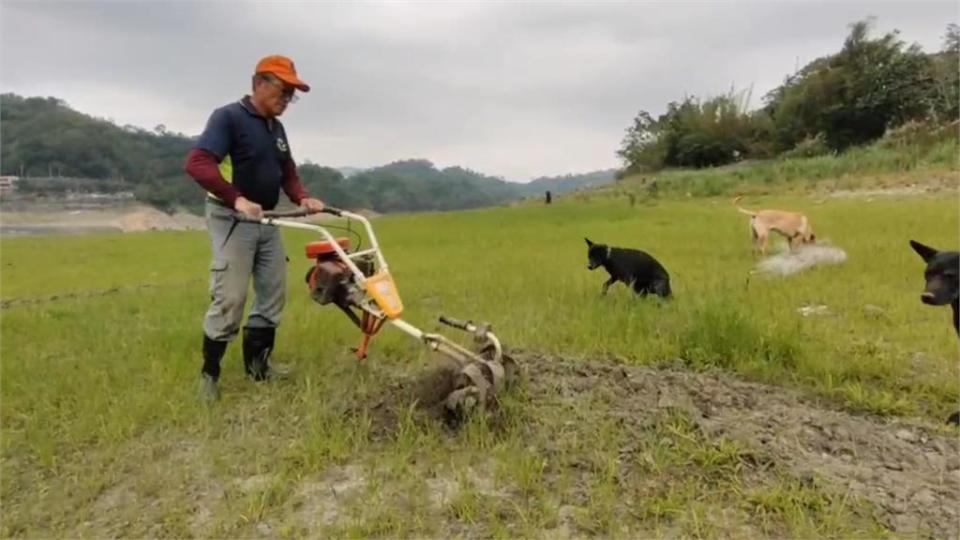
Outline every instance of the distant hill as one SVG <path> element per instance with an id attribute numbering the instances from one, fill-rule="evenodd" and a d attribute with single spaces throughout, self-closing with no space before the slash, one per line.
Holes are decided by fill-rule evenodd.
<path id="1" fill-rule="evenodd" d="M 430 210 L 455 210 L 500 204 L 521 197 L 519 191 L 513 184 L 460 167 L 437 168 L 428 160 L 416 159 L 396 162 L 359 173 L 349 180 L 353 191 L 370 202 L 372 208 L 385 212 L 417 209 Z"/>
<path id="2" fill-rule="evenodd" d="M 202 207 L 203 190 L 183 173 L 184 160 L 194 139 L 183 134 L 168 131 L 162 124 L 149 131 L 133 126 L 118 126 L 107 120 L 79 113 L 57 98 L 24 97 L 4 93 L 0 98 L 0 162 L 3 174 L 37 177 L 60 176 L 87 180 L 90 186 L 133 191 L 137 199 L 169 211 L 181 206 L 196 211 Z M 592 173 L 539 179 L 526 184 L 508 182 L 461 167 L 438 168 L 425 159 L 410 159 L 368 169 L 352 167 L 332 168 L 307 162 L 299 166 L 300 175 L 310 192 L 334 205 L 350 208 L 367 208 L 382 212 L 466 209 L 500 204 L 529 196 L 538 196 L 548 189 L 556 194 L 576 189 L 609 183 L 613 180 L 613 171 L 600 171 Z M 33 190 L 42 189 L 43 182 L 34 182 Z"/>
<path id="3" fill-rule="evenodd" d="M 176 205 L 195 209 L 202 204 L 202 188 L 187 179 L 183 171 L 185 157 L 191 145 L 191 139 L 182 134 L 169 132 L 161 125 L 150 131 L 133 126 L 120 127 L 105 119 L 95 118 L 73 110 L 64 102 L 55 98 L 23 97 L 13 94 L 1 94 L 0 99 L 0 162 L 3 174 L 31 177 L 61 176 L 99 181 L 112 180 L 117 189 L 132 190 L 138 199 L 163 209 L 172 210 Z"/>
<path id="4" fill-rule="evenodd" d="M 614 183 L 617 169 L 604 170 L 581 174 L 574 174 L 552 177 L 544 177 L 538 178 L 526 184 L 521 184 L 525 193 L 532 194 L 539 194 L 549 190 L 554 194 L 557 194 Z"/>
<path id="5" fill-rule="evenodd" d="M 421 159 L 399 161 L 359 172 L 347 178 L 337 169 L 312 164 L 300 165 L 299 170 L 301 178 L 310 193 L 316 194 L 332 205 L 348 208 L 369 208 L 379 212 L 455 210 L 495 205 L 524 197 L 522 191 L 514 184 L 458 167 L 438 169 L 429 161 Z"/>

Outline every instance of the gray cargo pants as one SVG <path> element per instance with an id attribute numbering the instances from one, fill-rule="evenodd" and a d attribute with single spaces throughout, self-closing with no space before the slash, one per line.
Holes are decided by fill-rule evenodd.
<path id="1" fill-rule="evenodd" d="M 208 200 L 206 204 L 206 218 L 212 251 L 212 261 L 210 267 L 210 290 L 211 302 L 204 319 L 204 333 L 212 340 L 229 341 L 236 337 L 240 328 L 251 275 L 253 280 L 255 298 L 247 320 L 247 328 L 275 328 L 279 325 L 285 301 L 286 256 L 279 227 L 246 222 L 236 222 L 232 217 L 238 214 L 232 210 Z"/>

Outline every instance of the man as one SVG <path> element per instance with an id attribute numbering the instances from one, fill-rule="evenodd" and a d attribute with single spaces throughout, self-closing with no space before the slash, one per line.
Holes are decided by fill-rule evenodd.
<path id="1" fill-rule="evenodd" d="M 252 82 L 252 94 L 213 111 L 203 132 L 187 157 L 186 172 L 207 190 L 206 217 L 213 255 L 210 270 L 211 301 L 204 320 L 202 383 L 204 396 L 209 402 L 219 399 L 218 381 L 221 361 L 228 343 L 238 335 L 251 274 L 253 278 L 255 298 L 243 331 L 243 359 L 246 373 L 258 382 L 282 374 L 268 364 L 285 301 L 286 258 L 279 228 L 236 219 L 238 215 L 261 219 L 263 211 L 273 209 L 278 202 L 281 188 L 292 202 L 311 212 L 321 211 L 325 203 L 308 195 L 300 182 L 283 127 L 278 118 L 297 97 L 294 91 L 309 92 L 309 86 L 298 77 L 293 62 L 287 57 L 274 55 L 265 57 L 257 64 Z"/>

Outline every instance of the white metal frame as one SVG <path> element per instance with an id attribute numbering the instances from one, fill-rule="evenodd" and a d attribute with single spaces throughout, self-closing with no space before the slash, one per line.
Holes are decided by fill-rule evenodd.
<path id="1" fill-rule="evenodd" d="M 350 254 L 343 250 L 332 234 L 325 228 L 319 225 L 278 218 L 265 217 L 258 221 L 262 224 L 309 230 L 320 233 L 331 245 L 339 257 L 349 268 L 360 285 L 364 285 L 368 280 L 352 260 L 372 253 L 376 255 L 379 269 L 386 271 L 388 266 L 380 248 L 378 241 L 369 220 L 361 215 L 346 211 L 341 211 L 339 216 L 360 221 L 364 226 L 372 247 Z"/>
<path id="2" fill-rule="evenodd" d="M 313 231 L 319 233 L 328 241 L 339 257 L 348 267 L 353 274 L 358 284 L 363 286 L 368 280 L 352 260 L 374 252 L 378 263 L 378 270 L 386 271 L 389 267 L 382 253 L 378 240 L 368 219 L 361 215 L 346 211 L 340 211 L 339 216 L 361 222 L 364 226 L 371 244 L 370 248 L 349 254 L 341 247 L 334 236 L 323 226 L 280 218 L 266 217 L 259 220 L 250 220 L 264 224 Z M 492 371 L 496 382 L 503 378 L 503 369 L 501 365 L 502 349 L 499 339 L 491 332 L 487 331 L 483 335 L 494 347 L 496 353 L 492 362 L 485 359 L 439 334 L 426 333 L 400 318 L 387 320 L 403 332 L 426 344 L 432 349 L 455 359 L 463 365 L 476 361 L 488 365 Z M 361 308 L 382 319 L 386 316 L 371 298 Z M 471 322 L 465 322 L 463 330 L 476 334 L 479 327 Z"/>

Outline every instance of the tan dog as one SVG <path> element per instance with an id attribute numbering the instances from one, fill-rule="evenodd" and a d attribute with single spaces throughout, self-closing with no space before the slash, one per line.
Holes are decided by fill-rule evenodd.
<path id="1" fill-rule="evenodd" d="M 750 211 L 739 206 L 738 201 L 742 198 L 738 196 L 732 202 L 741 213 L 751 216 L 750 222 L 755 252 L 759 250 L 761 255 L 765 255 L 769 232 L 774 231 L 784 236 L 787 240 L 792 251 L 798 243 L 807 244 L 815 242 L 815 235 L 807 217 L 800 213 L 777 210 L 768 210 Z"/>

